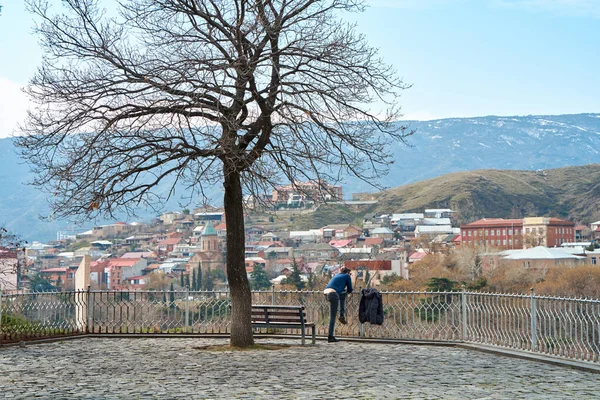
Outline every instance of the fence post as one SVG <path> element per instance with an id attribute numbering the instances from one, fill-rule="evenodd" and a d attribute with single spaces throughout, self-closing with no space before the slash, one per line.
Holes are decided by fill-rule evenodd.
<path id="1" fill-rule="evenodd" d="M 461 298 L 462 308 L 462 340 L 465 341 L 467 340 L 467 312 L 466 291 L 466 286 L 462 284 L 462 294 Z"/>
<path id="2" fill-rule="evenodd" d="M 185 289 L 185 333 L 188 333 L 189 325 L 189 287 L 186 286 Z"/>
<path id="3" fill-rule="evenodd" d="M 275 285 L 272 285 L 272 305 L 275 305 Z"/>
<path id="4" fill-rule="evenodd" d="M 529 290 L 531 290 L 531 333 L 532 347 L 532 351 L 536 351 L 537 347 L 537 338 L 536 315 L 536 301 L 535 296 L 534 289 L 533 287 Z"/>
<path id="5" fill-rule="evenodd" d="M 89 321 L 88 317 L 89 311 L 89 299 L 90 285 L 88 285 L 87 289 L 82 288 L 75 291 L 74 295 L 76 296 L 76 302 L 77 306 L 81 313 L 78 317 L 83 325 L 82 329 L 86 334 L 89 333 L 89 325 L 88 327 Z M 80 323 L 78 319 L 78 324 Z"/>
<path id="6" fill-rule="evenodd" d="M 0 334 L 2 331 L 2 291 L 0 288 Z"/>
<path id="7" fill-rule="evenodd" d="M 93 325 L 93 320 L 94 320 L 93 316 L 94 304 L 93 305 L 94 299 L 93 294 L 91 291 L 91 285 L 88 285 L 87 288 L 87 318 L 88 320 L 86 325 L 86 329 L 87 333 L 92 333 L 94 332 Z"/>

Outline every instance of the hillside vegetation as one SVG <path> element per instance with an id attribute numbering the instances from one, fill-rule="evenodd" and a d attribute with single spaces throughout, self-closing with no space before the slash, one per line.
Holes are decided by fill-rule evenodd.
<path id="1" fill-rule="evenodd" d="M 528 216 L 549 216 L 567 219 L 586 224 L 600 219 L 600 163 L 591 165 L 534 171 L 490 170 L 482 170 L 454 173 L 423 181 L 398 187 L 374 194 L 380 203 L 362 209 L 342 212 L 339 205 L 322 206 L 313 215 L 297 217 L 295 222 L 302 227 L 308 226 L 313 222 L 317 222 L 321 225 L 356 221 L 366 214 L 420 212 L 427 208 L 450 208 L 458 212 L 459 223 L 467 223 L 482 218 L 522 218 Z"/>

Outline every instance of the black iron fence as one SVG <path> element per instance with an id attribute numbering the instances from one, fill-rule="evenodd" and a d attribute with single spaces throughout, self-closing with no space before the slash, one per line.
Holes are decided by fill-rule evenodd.
<path id="1" fill-rule="evenodd" d="M 467 292 L 382 292 L 385 319 L 383 325 L 360 324 L 358 320 L 359 294 L 346 300 L 348 325 L 336 324 L 336 336 L 387 339 L 418 340 L 477 343 L 598 363 L 600 359 L 600 300 L 561 298 L 530 295 L 519 295 Z M 0 342 L 11 342 L 68 335 L 99 334 L 230 334 L 231 315 L 229 291 L 187 291 L 92 291 L 41 293 L 7 293 L 0 295 Z M 314 321 L 319 335 L 326 335 L 329 316 L 329 304 L 321 292 L 301 291 L 259 291 L 251 293 L 253 304 L 304 305 L 309 320 Z M 282 334 L 296 334 L 295 330 L 283 330 Z"/>

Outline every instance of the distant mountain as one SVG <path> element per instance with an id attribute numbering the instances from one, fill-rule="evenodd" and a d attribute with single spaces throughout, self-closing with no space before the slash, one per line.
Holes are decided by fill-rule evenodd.
<path id="1" fill-rule="evenodd" d="M 387 187 L 396 187 L 455 172 L 485 169 L 539 171 L 534 176 L 542 180 L 531 185 L 543 192 L 544 170 L 561 167 L 585 165 L 600 162 L 600 114 L 576 114 L 578 115 L 462 118 L 427 121 L 402 121 L 417 133 L 409 138 L 410 147 L 398 143 L 391 149 L 396 158 L 389 175 L 380 182 Z M 4 225 L 30 240 L 50 240 L 56 237 L 56 231 L 67 226 L 66 222 L 47 222 L 38 220 L 38 215 L 47 215 L 46 195 L 24 184 L 31 178 L 28 167 L 20 164 L 10 139 L 0 139 L 0 226 Z M 463 193 L 465 197 L 464 201 L 454 195 L 452 199 L 435 199 L 432 204 L 456 204 L 468 211 L 467 217 L 499 215 L 506 211 L 507 203 L 503 189 L 507 185 L 478 171 L 464 177 L 472 190 Z M 581 207 L 574 215 L 582 216 L 594 207 L 582 204 L 573 204 L 557 197 L 566 187 L 553 185 L 554 197 L 546 197 L 548 193 L 531 196 L 510 208 L 508 215 L 522 213 L 540 207 L 557 212 L 556 216 L 564 216 Z M 374 192 L 373 188 L 356 180 L 348 179 L 343 183 L 345 196 L 359 192 Z M 396 207 L 393 211 L 415 209 L 421 206 L 415 201 L 406 199 L 395 203 L 389 200 Z M 491 201 L 492 197 L 480 197 L 479 191 L 486 191 L 488 187 L 497 189 L 497 201 Z M 600 198 L 598 186 L 590 189 L 589 199 Z M 178 202 L 176 198 L 164 206 L 168 209 L 179 209 Z M 427 181 L 426 186 L 451 185 L 438 181 Z M 139 218 L 151 218 L 154 214 L 141 210 Z M 518 174 L 508 180 L 513 184 L 523 177 Z M 215 188 L 215 202 L 220 201 L 219 188 Z M 387 203 L 387 194 L 381 194 L 382 205 Z M 522 193 L 517 191 L 514 195 L 515 202 Z M 600 220 L 597 209 L 591 215 Z"/>
<path id="2" fill-rule="evenodd" d="M 416 134 L 407 139 L 412 148 L 398 143 L 392 150 L 396 156 L 396 161 L 391 167 L 390 174 L 380 182 L 385 187 L 395 187 L 454 172 L 482 169 L 523 170 L 534 170 L 591 164 L 600 162 L 600 114 L 579 114 L 575 115 L 502 117 L 491 116 L 472 118 L 445 119 L 429 121 L 405 121 L 404 124 L 416 130 Z M 363 183 L 349 180 L 344 186 L 344 194 L 375 190 Z"/>
<path id="3" fill-rule="evenodd" d="M 63 224 L 46 222 L 42 224 L 38 219 L 38 215 L 48 209 L 46 205 L 46 195 L 24 184 L 31 178 L 28 167 L 20 162 L 10 139 L 0 139 L 0 225 L 30 240 L 37 239 L 49 240 L 56 236 L 56 232 Z"/>
<path id="4" fill-rule="evenodd" d="M 28 166 L 22 162 L 17 155 L 11 139 L 0 139 L 0 227 L 4 227 L 14 233 L 31 242 L 35 240 L 44 242 L 56 239 L 58 231 L 80 231 L 91 228 L 96 225 L 116 221 L 96 220 L 91 220 L 86 223 L 75 224 L 74 221 L 62 221 L 50 220 L 40 217 L 48 217 L 49 213 L 48 195 L 27 184 L 34 178 Z M 180 210 L 185 207 L 192 208 L 201 204 L 187 204 L 187 200 L 181 201 L 181 194 L 185 192 L 184 186 L 177 188 L 173 197 L 165 204 L 155 207 L 165 210 Z M 135 210 L 138 217 L 135 221 L 149 221 L 157 216 L 153 210 Z M 163 181 L 155 190 L 155 193 L 166 195 L 171 188 L 172 181 Z M 221 188 L 215 188 L 204 192 L 217 203 L 222 200 Z M 123 214 L 118 220 L 129 222 L 134 222 Z"/>

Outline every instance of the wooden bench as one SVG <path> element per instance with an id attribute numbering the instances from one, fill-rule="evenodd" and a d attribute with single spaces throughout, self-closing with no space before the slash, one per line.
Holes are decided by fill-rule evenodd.
<path id="1" fill-rule="evenodd" d="M 314 322 L 307 322 L 306 318 L 306 314 L 303 306 L 258 305 L 252 305 L 252 327 L 257 328 L 277 329 L 280 328 L 292 328 L 301 330 L 302 345 L 305 345 L 306 329 L 312 327 L 312 344 L 316 343 L 316 327 Z"/>

